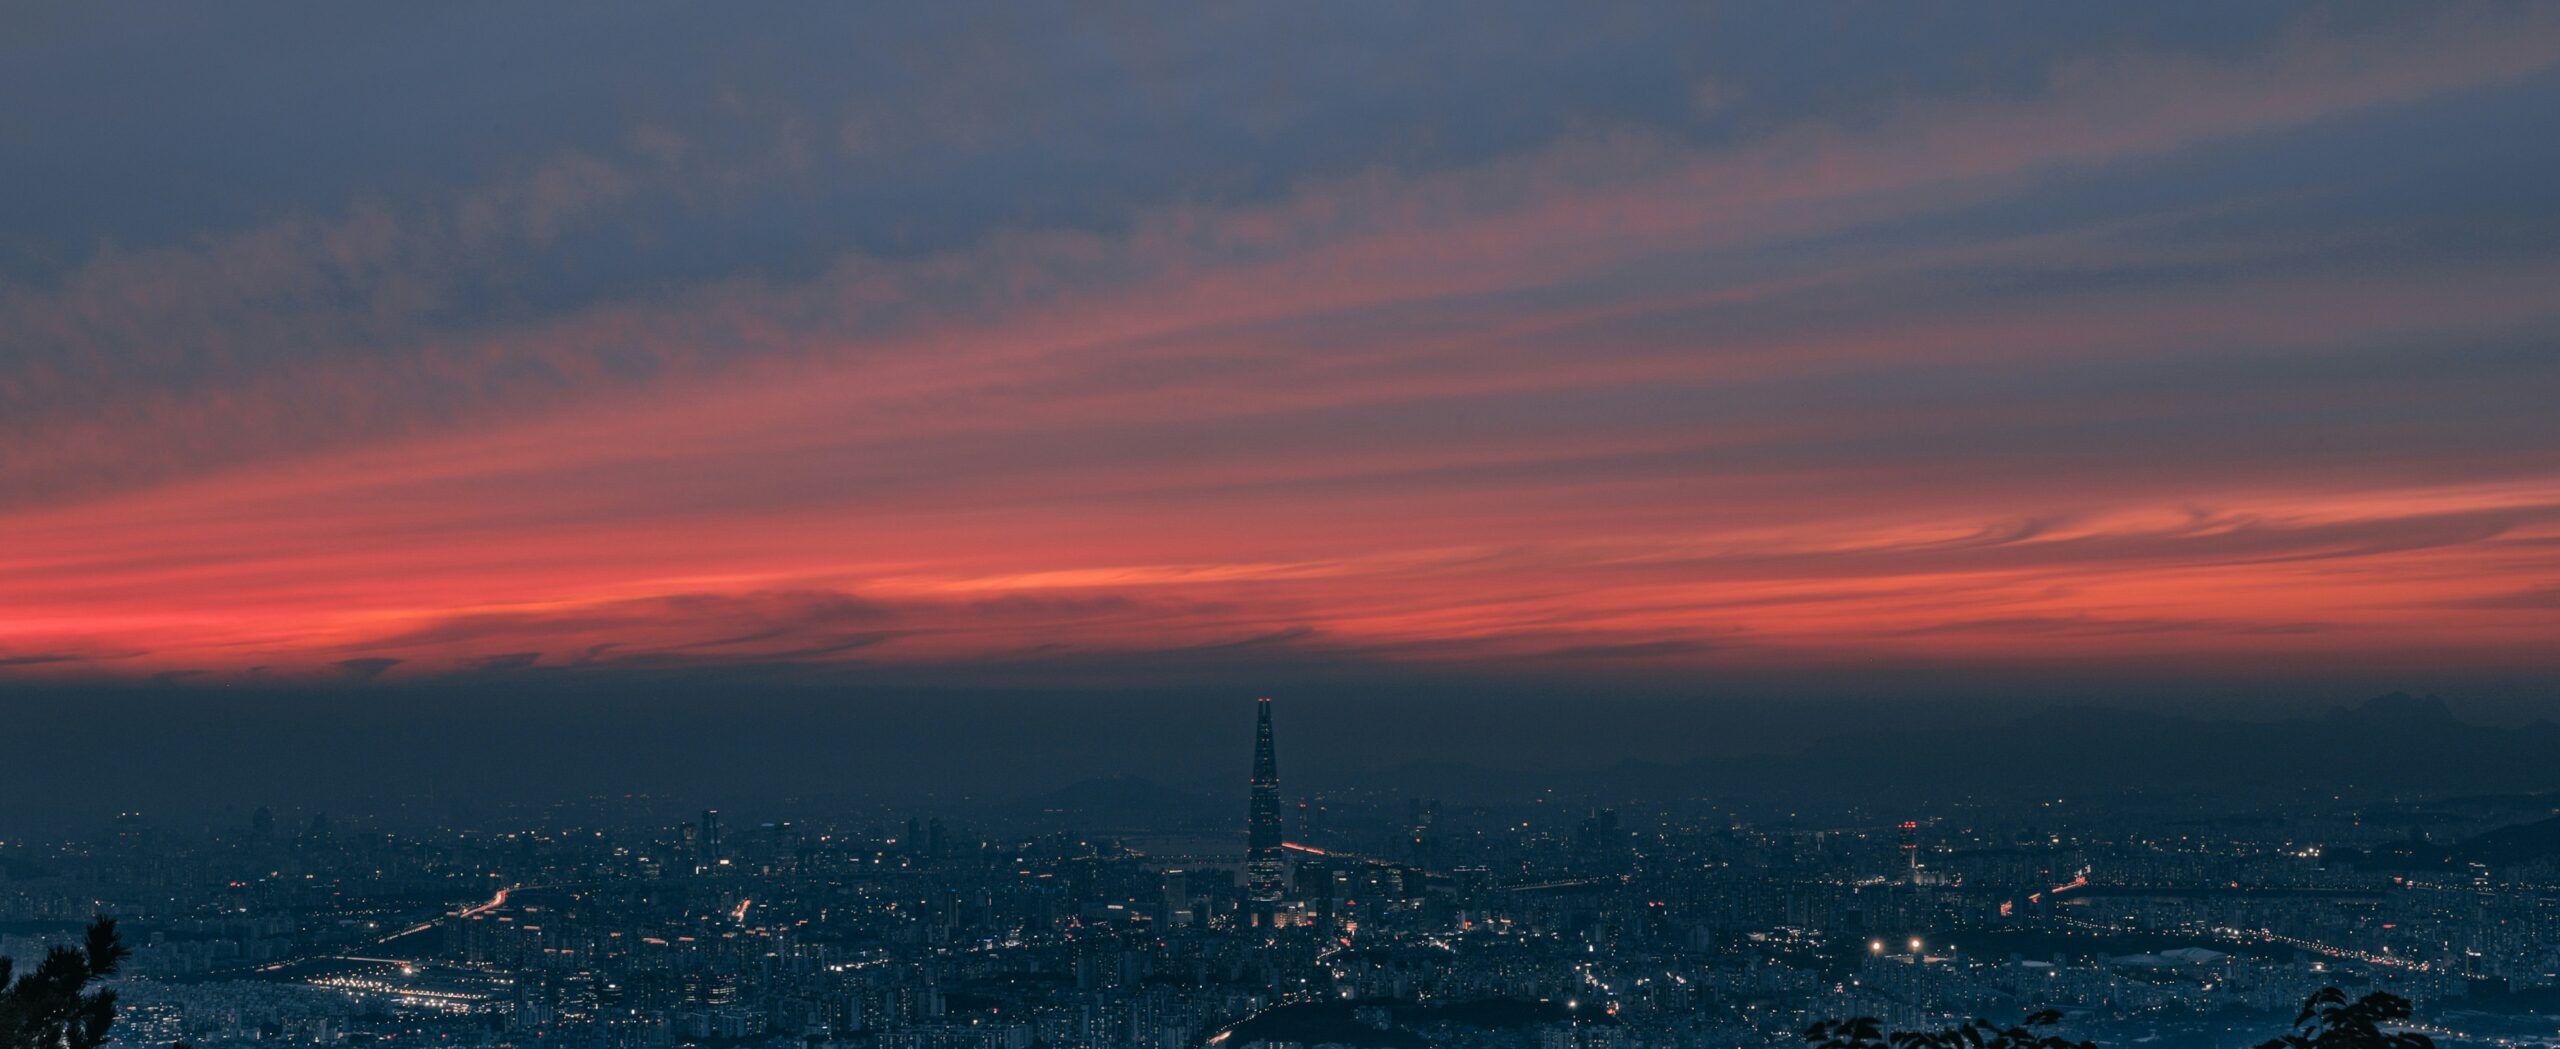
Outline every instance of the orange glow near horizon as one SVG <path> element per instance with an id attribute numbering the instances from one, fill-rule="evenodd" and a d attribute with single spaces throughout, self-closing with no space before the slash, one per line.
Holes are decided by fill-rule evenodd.
<path id="1" fill-rule="evenodd" d="M 1114 230 L 1006 229 L 931 255 L 843 255 L 791 277 L 739 276 L 448 323 L 488 274 L 449 272 L 510 251 L 542 261 L 588 217 L 700 190 L 654 167 L 561 157 L 512 184 L 404 207 L 359 206 L 97 257 L 50 284 L 0 285 L 0 325 L 55 352 L 0 371 L 0 681 L 391 682 L 468 675 L 781 665 L 963 679 L 992 670 L 1135 683 L 1225 666 L 1357 665 L 1706 680 L 1721 672 L 1857 667 L 2560 675 L 2560 435 L 2550 420 L 2560 261 L 2523 257 L 2328 264 L 2403 231 L 2215 226 L 2231 201 L 2138 202 L 2092 216 L 2055 204 L 2029 229 L 1961 219 L 2033 192 L 2076 204 L 2073 180 L 2513 85 L 2560 67 L 2560 23 L 2445 15 L 2418 38 L 2290 33 L 2247 61 L 2133 57 L 2058 69 L 2037 95 L 1916 99 L 1860 124 L 1808 120 L 1722 143 L 1612 129 L 1426 170 L 1307 177 L 1267 200 L 1156 205 Z M 759 168 L 698 176 L 722 187 L 781 177 Z M 2435 363 L 2484 345 L 2472 370 Z"/>
<path id="2" fill-rule="evenodd" d="M 2532 670 L 2546 655 L 2552 616 L 2512 597 L 2560 586 L 2549 548 L 2560 544 L 2560 485 L 2311 493 L 2176 512 L 2135 506 L 2056 514 L 2052 504 L 1992 490 L 1967 517 L 1967 493 L 1942 493 L 1893 517 L 1807 511 L 1798 524 L 1717 523 L 1713 494 L 1668 477 L 1584 501 L 1577 492 L 1410 488 L 1394 497 L 1347 494 L 1320 510 L 1247 494 L 1086 499 L 1055 492 L 953 505 L 858 505 L 699 515 L 676 490 L 646 514 L 574 508 L 628 498 L 621 490 L 581 490 L 571 471 L 529 508 L 560 523 L 514 521 L 529 505 L 448 496 L 349 464 L 296 465 L 297 486 L 209 482 L 15 517 L 0 628 L 17 650 L 80 656 L 10 668 L 20 677 L 70 673 L 327 675 L 379 659 L 393 676 L 497 666 L 607 665 L 626 657 L 957 665 L 1068 653 L 1125 656 L 1260 643 L 1317 657 L 1704 669 L 1857 659 L 2005 663 L 2182 659 L 2201 665 L 2446 658 Z M 1494 494 L 1516 508 L 1507 518 L 1477 516 Z M 1764 499 L 1748 509 L 1764 521 L 1787 509 Z M 1699 515 L 1690 529 L 1662 528 L 1684 510 Z M 1646 527 L 1611 535 L 1623 518 Z"/>

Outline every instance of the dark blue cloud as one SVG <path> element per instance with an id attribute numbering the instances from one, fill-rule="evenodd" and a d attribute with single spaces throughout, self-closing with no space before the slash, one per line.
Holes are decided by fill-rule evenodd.
<path id="1" fill-rule="evenodd" d="M 711 184 L 689 189 L 685 209 L 651 208 L 647 227 L 609 230 L 539 297 L 746 271 L 789 276 L 850 249 L 885 257 L 947 249 L 1003 228 L 1116 229 L 1138 209 L 1172 199 L 1214 203 L 1267 198 L 1303 181 L 1386 166 L 1412 171 L 1479 162 L 1569 135 L 1633 126 L 1709 142 L 1809 120 L 1866 121 L 1916 96 L 2030 94 L 2059 60 L 2129 49 L 2245 54 L 2295 17 L 2289 5 L 1974 6 L 1934 11 L 1903 7 L 1471 4 L 1265 6 L 909 5 L 735 9 L 649 4 L 364 9 L 263 3 L 192 9 L 109 4 L 15 10 L 0 33 L 1 144 L 14 156 L 0 182 L 17 215 L 0 246 L 0 271 L 35 280 L 83 258 L 101 240 L 147 245 L 365 198 L 399 200 L 457 191 L 536 166 L 563 149 L 633 164 L 661 158 L 654 143 L 684 141 L 693 159 L 788 168 L 750 192 Z"/>

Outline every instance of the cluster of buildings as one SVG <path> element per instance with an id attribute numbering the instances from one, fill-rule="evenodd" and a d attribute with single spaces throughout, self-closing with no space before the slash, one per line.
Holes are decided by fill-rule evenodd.
<path id="1" fill-rule="evenodd" d="M 521 1047 L 545 1049 L 953 1049 L 1434 1044 L 1619 1049 L 1789 1044 L 1813 1020 L 1870 1014 L 1905 1029 L 2060 1009 L 2068 1033 L 2113 1045 L 2249 1045 L 2275 1034 L 2317 988 L 2388 989 L 2412 999 L 2440 1044 L 2560 1044 L 2560 873 L 2547 861 L 2398 872 L 2347 861 L 2352 851 L 2408 832 L 2346 802 L 2233 813 L 2199 802 L 2038 801 L 1939 806 L 1925 813 L 1745 811 L 1711 799 L 1528 799 L 1467 805 L 1345 791 L 1288 803 L 1266 700 L 1259 711 L 1244 833 L 1102 833 L 1060 816 L 1012 821 L 871 811 L 814 821 L 735 821 L 709 810 L 669 819 L 651 799 L 618 799 L 615 811 L 535 813 L 485 827 L 392 828 L 386 820 L 252 817 L 245 827 L 178 835 L 136 816 L 91 839 L 0 844 L 0 951 L 29 956 L 99 912 L 118 914 L 137 952 L 120 987 L 126 1044 Z"/>

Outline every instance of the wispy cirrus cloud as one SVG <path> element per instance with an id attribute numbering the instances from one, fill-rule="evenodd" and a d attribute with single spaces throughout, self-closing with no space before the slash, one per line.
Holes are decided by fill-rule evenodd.
<path id="1" fill-rule="evenodd" d="M 2478 605 L 2550 574 L 2510 544 L 2560 529 L 2560 440 L 2549 427 L 2552 252 L 2468 248 L 2485 220 L 2400 193 L 2454 177 L 2399 148 L 2431 114 L 2546 97 L 2560 54 L 2560 22 L 2532 7 L 2439 9 L 2381 29 L 2302 20 L 2232 54 L 2122 46 L 2053 60 L 2023 87 L 1921 90 L 1852 115 L 1765 113 L 1752 125 L 1662 127 L 1650 112 L 1465 156 L 1328 171 L 1227 199 L 1134 202 L 1089 225 L 1005 225 L 923 252 L 858 249 L 690 274 L 650 222 L 724 224 L 780 202 L 843 208 L 810 173 L 896 153 L 900 133 L 850 120 L 833 142 L 809 138 L 806 99 L 772 112 L 750 149 L 713 149 L 657 124 L 538 156 L 466 190 L 363 202 L 146 248 L 108 248 L 54 276 L 0 288 L 0 324 L 22 349 L 0 376 L 0 631 L 51 651 L 114 643 L 134 667 L 331 663 L 357 678 L 733 661 L 963 667 L 1024 658 L 1186 662 L 1239 651 L 1416 662 L 1499 659 L 1693 668 L 1873 655 L 1997 660 L 2018 641 L 2094 659 L 2434 642 L 2529 664 L 2532 632 Z M 2379 608 L 2474 609 L 2414 625 Z"/>

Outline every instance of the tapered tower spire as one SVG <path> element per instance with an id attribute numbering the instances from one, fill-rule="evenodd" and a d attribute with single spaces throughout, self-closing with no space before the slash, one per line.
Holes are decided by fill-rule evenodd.
<path id="1" fill-rule="evenodd" d="M 1284 892 L 1286 866 L 1282 856 L 1283 826 L 1270 698 L 1257 700 L 1257 730 L 1248 813 L 1248 845 L 1245 873 L 1248 920 L 1256 927 L 1270 927 Z"/>

